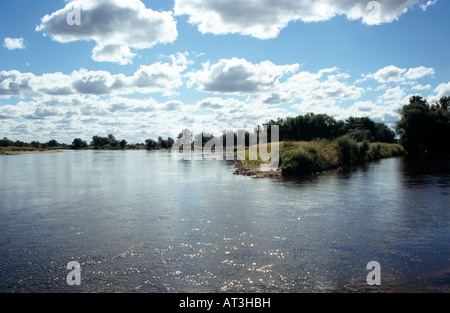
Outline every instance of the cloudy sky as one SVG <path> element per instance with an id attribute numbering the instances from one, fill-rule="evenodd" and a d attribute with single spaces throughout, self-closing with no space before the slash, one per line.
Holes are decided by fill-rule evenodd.
<path id="1" fill-rule="evenodd" d="M 448 16 L 450 1 L 390 0 L 370 1 L 350 0 L 133 0 L 16 0 L 0 2 L 0 137 L 26 141 L 37 140 L 44 142 L 52 139 L 69 143 L 77 136 L 89 141 L 95 135 L 105 136 L 110 133 L 129 142 L 142 142 L 148 138 L 175 136 L 185 127 L 191 128 L 195 121 L 210 131 L 220 132 L 226 129 L 253 127 L 269 120 L 313 112 L 324 113 L 342 119 L 352 116 L 368 116 L 377 121 L 393 125 L 398 119 L 398 111 L 412 95 L 421 95 L 433 103 L 443 96 L 450 96 L 450 49 Z"/>

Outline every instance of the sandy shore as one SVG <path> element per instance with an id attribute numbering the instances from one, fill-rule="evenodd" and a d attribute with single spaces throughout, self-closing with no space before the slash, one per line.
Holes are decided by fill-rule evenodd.
<path id="1" fill-rule="evenodd" d="M 35 150 L 37 151 L 5 151 L 4 153 L 0 154 L 0 156 L 3 155 L 15 155 L 32 154 L 43 154 L 54 153 L 58 153 L 62 151 L 56 150 L 49 150 L 39 151 Z"/>

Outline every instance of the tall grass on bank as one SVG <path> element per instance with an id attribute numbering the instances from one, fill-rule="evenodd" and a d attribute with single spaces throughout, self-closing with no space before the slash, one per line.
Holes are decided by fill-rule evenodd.
<path id="1" fill-rule="evenodd" d="M 336 169 L 340 167 L 353 165 L 364 162 L 385 158 L 405 155 L 405 150 L 402 146 L 397 144 L 377 143 L 369 143 L 368 141 L 358 142 L 346 136 L 331 141 L 323 139 L 309 142 L 284 142 L 280 148 L 280 166 L 284 175 L 288 176 L 297 175 L 304 175 Z"/>
<path id="2" fill-rule="evenodd" d="M 272 149 L 272 145 L 271 143 L 268 143 L 264 144 L 258 144 L 256 148 L 257 152 L 257 156 L 256 160 L 250 158 L 250 147 L 245 147 L 245 153 L 243 163 L 245 167 L 249 169 L 258 170 L 262 164 L 270 164 L 271 162 L 264 161 L 261 159 L 259 151 L 261 151 L 261 149 L 265 149 L 268 153 L 273 151 Z M 237 149 L 236 147 L 235 149 L 235 154 L 236 158 L 238 156 Z"/>

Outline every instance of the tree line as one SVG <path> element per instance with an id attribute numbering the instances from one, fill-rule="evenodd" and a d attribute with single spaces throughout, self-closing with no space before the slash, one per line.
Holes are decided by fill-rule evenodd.
<path id="1" fill-rule="evenodd" d="M 98 136 L 94 136 L 91 141 L 90 145 L 85 141 L 79 138 L 74 139 L 72 143 L 71 148 L 76 150 L 85 149 L 91 147 L 95 149 L 112 149 L 110 150 L 119 149 L 145 149 L 149 150 L 160 149 L 164 149 L 171 148 L 174 143 L 174 139 L 170 138 L 170 137 L 166 140 L 159 136 L 158 141 L 148 139 L 143 143 L 133 144 L 129 145 L 127 141 L 123 139 L 121 140 L 117 140 L 114 135 L 110 134 L 105 137 Z"/>
<path id="2" fill-rule="evenodd" d="M 90 143 L 80 138 L 75 138 L 70 145 L 65 143 L 60 143 L 53 139 L 48 142 L 42 143 L 38 141 L 33 141 L 29 143 L 18 140 L 14 141 L 10 140 L 6 137 L 0 140 L 0 147 L 34 148 L 37 149 L 49 149 L 53 148 L 78 150 L 87 149 L 119 150 L 120 149 L 145 149 L 149 150 L 158 149 L 164 149 L 171 148 L 175 141 L 170 137 L 166 140 L 159 136 L 158 141 L 147 139 L 145 143 L 129 144 L 125 139 L 117 140 L 114 135 L 110 134 L 105 137 L 95 135 Z"/>
<path id="3" fill-rule="evenodd" d="M 66 144 L 61 144 L 59 143 L 55 140 L 51 140 L 47 142 L 43 143 L 42 143 L 38 141 L 33 141 L 29 143 L 18 140 L 16 141 L 9 140 L 6 136 L 4 138 L 0 140 L 0 147 L 11 147 L 26 148 L 47 149 L 49 148 L 64 147 L 68 148 L 69 146 Z"/>
<path id="4" fill-rule="evenodd" d="M 272 120 L 268 123 L 270 131 L 270 125 L 278 125 L 280 130 L 280 141 L 312 141 L 318 139 L 326 139 L 333 140 L 343 136 L 347 136 L 358 142 L 368 141 L 369 142 L 380 142 L 391 143 L 395 142 L 395 132 L 386 125 L 382 123 L 378 123 L 367 117 L 350 117 L 344 121 L 335 119 L 334 117 L 323 114 L 318 114 L 310 113 L 303 116 L 301 115 L 294 117 L 290 117 L 284 120 L 279 118 L 276 122 Z"/>
<path id="5" fill-rule="evenodd" d="M 335 140 L 342 137 L 360 143 L 364 142 L 371 143 L 377 142 L 392 143 L 399 141 L 410 154 L 423 153 L 450 153 L 449 135 L 450 131 L 450 97 L 443 97 L 437 102 L 431 105 L 422 96 L 412 96 L 408 104 L 403 107 L 400 113 L 401 119 L 395 124 L 395 131 L 382 123 L 378 123 L 367 117 L 350 117 L 343 122 L 325 114 L 318 114 L 310 113 L 284 119 L 270 120 L 267 124 L 267 141 L 271 141 L 271 126 L 278 125 L 280 132 L 280 141 L 311 141 L 321 139 Z M 0 140 L 0 147 L 36 148 L 40 149 L 57 148 L 69 148 L 77 150 L 89 148 L 100 149 L 170 149 L 176 143 L 173 138 L 164 139 L 160 137 L 156 140 L 148 139 L 143 143 L 130 145 L 125 139 L 118 140 L 111 134 L 105 137 L 93 136 L 91 143 L 76 137 L 71 145 L 63 144 L 53 140 L 43 143 L 36 141 L 28 143 L 21 141 L 12 141 L 5 137 Z M 192 145 L 203 146 L 215 136 L 200 134 L 192 135 L 189 130 L 185 128 L 176 139 L 180 140 L 183 136 L 190 136 Z M 226 147 L 226 138 L 231 135 L 236 143 L 239 131 L 234 132 L 224 132 L 220 137 Z M 250 133 L 245 130 L 245 145 L 250 146 Z M 254 131 L 258 132 L 260 125 Z M 398 134 L 399 140 L 395 139 Z"/>
<path id="6" fill-rule="evenodd" d="M 450 153 L 450 96 L 443 97 L 437 102 L 431 105 L 422 96 L 412 96 L 408 104 L 403 107 L 400 113 L 401 118 L 392 129 L 383 123 L 376 122 L 368 117 L 350 117 L 343 121 L 328 115 L 310 113 L 284 119 L 270 120 L 267 124 L 267 142 L 271 141 L 271 126 L 275 125 L 279 126 L 279 140 L 284 142 L 311 141 L 323 139 L 332 140 L 337 140 L 343 145 L 348 142 L 363 143 L 362 147 L 368 147 L 368 143 L 400 143 L 410 154 L 427 153 Z M 214 137 L 198 134 L 193 136 L 192 145 L 203 145 Z M 245 145 L 250 146 L 250 133 L 245 131 Z M 225 131 L 220 137 L 223 141 L 225 147 L 227 134 Z M 233 132 L 234 142 L 237 142 L 237 132 Z M 189 131 L 185 130 L 179 135 L 178 139 Z M 260 126 L 253 131 L 258 132 Z"/>
<path id="7" fill-rule="evenodd" d="M 271 142 L 271 132 L 274 125 L 279 126 L 279 141 L 311 141 L 321 139 L 333 140 L 345 136 L 357 142 L 362 142 L 366 141 L 370 143 L 377 142 L 394 143 L 396 135 L 394 131 L 384 124 L 375 122 L 368 117 L 356 118 L 358 117 L 350 117 L 345 121 L 337 120 L 333 117 L 323 114 L 309 113 L 303 116 L 291 117 L 284 119 L 270 120 L 267 124 L 267 129 L 257 125 L 253 131 L 254 134 L 267 134 L 267 142 Z M 238 137 L 242 138 L 243 142 L 247 148 L 251 143 L 251 133 L 246 130 L 238 130 L 236 131 L 228 131 L 219 136 L 218 140 L 225 147 L 227 143 L 227 138 L 232 138 L 235 144 L 238 142 Z M 179 139 L 189 137 L 193 147 L 205 146 L 206 143 L 215 137 L 212 135 L 203 133 L 197 134 L 192 134 L 189 129 L 184 129 L 177 137 L 178 141 Z M 260 137 L 258 136 L 256 142 L 258 145 Z"/>

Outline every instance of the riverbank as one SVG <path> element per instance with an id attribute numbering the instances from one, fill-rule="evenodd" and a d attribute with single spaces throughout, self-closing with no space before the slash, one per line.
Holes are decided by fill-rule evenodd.
<path id="1" fill-rule="evenodd" d="M 256 178 L 310 175 L 338 169 L 362 163 L 386 158 L 402 156 L 407 154 L 406 150 L 400 144 L 384 143 L 373 143 L 363 142 L 359 143 L 344 137 L 334 140 L 324 140 L 292 142 L 280 142 L 280 154 L 279 167 L 275 169 L 270 169 L 268 164 L 260 161 L 249 161 L 246 157 L 245 161 L 236 161 L 234 175 L 250 176 Z"/>
<path id="2" fill-rule="evenodd" d="M 245 161 L 236 160 L 235 163 L 235 170 L 233 174 L 236 175 L 247 176 L 255 178 L 279 178 L 283 177 L 281 168 L 272 169 L 270 168 L 264 169 L 264 167 L 258 166 L 252 166 L 250 167 L 245 165 Z"/>
<path id="3" fill-rule="evenodd" d="M 34 154 L 42 154 L 53 153 L 57 153 L 61 152 L 61 151 L 53 149 L 45 149 L 29 148 L 9 147 L 1 147 L 0 150 L 0 155 L 13 155 Z"/>

